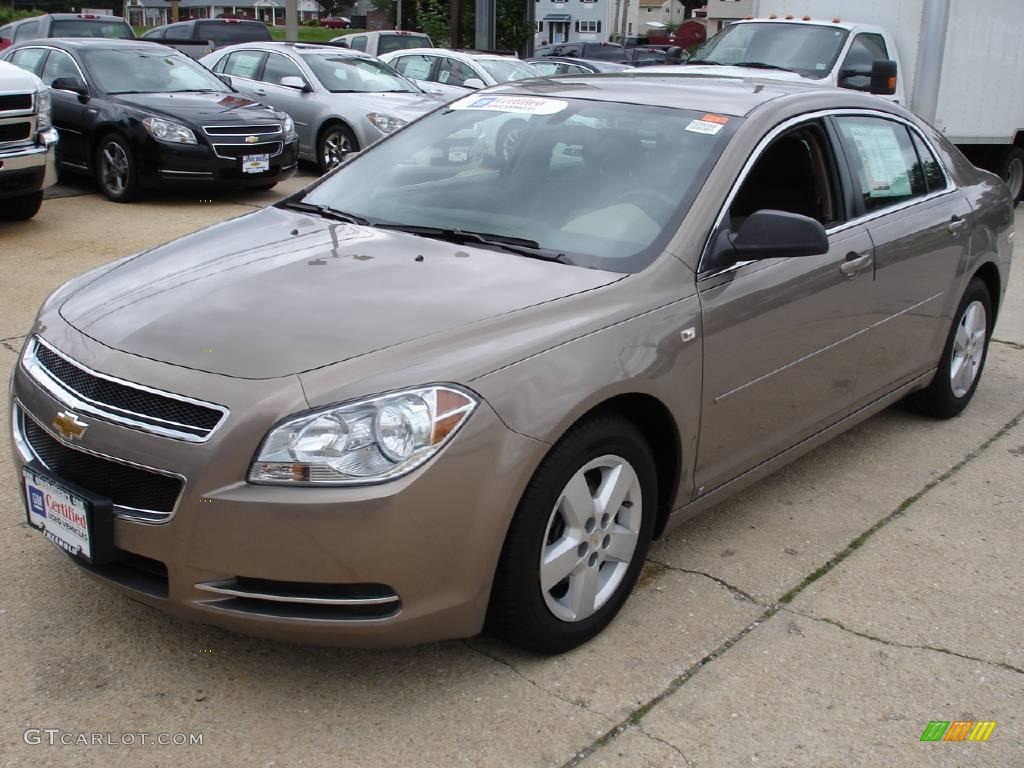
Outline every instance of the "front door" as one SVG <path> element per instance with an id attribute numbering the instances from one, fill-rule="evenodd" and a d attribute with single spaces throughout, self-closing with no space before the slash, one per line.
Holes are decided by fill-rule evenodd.
<path id="1" fill-rule="evenodd" d="M 568 22 L 556 21 L 551 21 L 549 25 L 550 42 L 554 44 L 568 41 L 569 27 Z"/>
<path id="2" fill-rule="evenodd" d="M 87 102 L 83 103 L 78 93 L 65 90 L 52 89 L 52 107 L 53 121 L 60 135 L 59 151 L 62 162 L 79 167 L 89 166 L 95 159 L 89 157 L 88 131 L 98 111 Z M 83 85 L 87 85 L 82 73 L 70 55 L 63 51 L 51 49 L 42 70 L 40 77 L 46 86 L 51 86 L 59 78 L 74 80 Z"/>
<path id="3" fill-rule="evenodd" d="M 848 413 L 856 395 L 864 333 L 871 319 L 873 246 L 865 227 L 849 223 L 848 201 L 844 199 L 832 128 L 820 121 L 810 121 L 778 135 L 759 155 L 732 201 L 711 243 L 726 233 L 737 233 L 748 215 L 763 209 L 781 210 L 816 218 L 829 232 L 829 251 L 824 255 L 751 261 L 720 270 L 702 268 L 698 281 L 704 346 L 702 415 L 695 479 L 698 495 L 707 493 L 837 421 Z"/>

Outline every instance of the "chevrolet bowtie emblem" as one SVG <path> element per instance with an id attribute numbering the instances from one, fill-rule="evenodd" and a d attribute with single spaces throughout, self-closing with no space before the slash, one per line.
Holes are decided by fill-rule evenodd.
<path id="1" fill-rule="evenodd" d="M 80 420 L 77 415 L 69 411 L 61 411 L 55 417 L 52 422 L 52 426 L 66 439 L 80 439 L 85 433 L 89 425 Z"/>
<path id="2" fill-rule="evenodd" d="M 245 137 L 245 142 L 249 144 L 255 143 L 259 141 L 259 140 L 258 136 L 252 135 Z"/>

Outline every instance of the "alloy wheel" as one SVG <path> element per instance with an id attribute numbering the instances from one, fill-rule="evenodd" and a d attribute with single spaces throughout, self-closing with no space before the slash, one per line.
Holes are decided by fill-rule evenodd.
<path id="1" fill-rule="evenodd" d="M 614 595 L 624 579 L 635 554 L 643 520 L 642 494 L 640 481 L 632 465 L 620 456 L 606 455 L 591 460 L 575 473 L 561 492 L 548 521 L 539 560 L 539 580 L 544 599 L 550 612 L 563 621 L 578 622 L 592 616 Z"/>
<path id="2" fill-rule="evenodd" d="M 953 340 L 953 349 L 949 370 L 951 389 L 955 397 L 962 398 L 969 392 L 977 376 L 984 356 L 987 333 L 987 320 L 985 308 L 981 302 L 976 300 L 968 305 L 960 319 Z"/>
<path id="3" fill-rule="evenodd" d="M 507 162 L 511 157 L 516 145 L 519 141 L 523 133 L 522 127 L 513 127 L 504 135 L 500 149 L 501 158 Z"/>
<path id="4" fill-rule="evenodd" d="M 129 183 L 130 170 L 128 157 L 124 149 L 118 142 L 111 141 L 103 146 L 100 155 L 100 178 L 103 185 L 111 195 L 117 197 L 123 195 Z"/>
<path id="5" fill-rule="evenodd" d="M 352 152 L 353 148 L 349 137 L 342 131 L 338 129 L 332 129 L 326 136 L 323 143 L 323 163 L 329 169 L 333 169 L 343 161 L 346 155 Z"/>

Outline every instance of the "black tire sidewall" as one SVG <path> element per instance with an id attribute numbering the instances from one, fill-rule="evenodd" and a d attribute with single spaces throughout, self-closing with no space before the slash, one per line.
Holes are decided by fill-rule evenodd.
<path id="1" fill-rule="evenodd" d="M 32 218 L 40 209 L 43 198 L 43 191 L 0 201 L 0 220 L 9 221 L 25 221 Z"/>
<path id="2" fill-rule="evenodd" d="M 576 426 L 565 435 L 542 462 L 528 485 L 518 506 L 502 551 L 488 621 L 489 628 L 514 644 L 544 653 L 563 652 L 591 639 L 610 623 L 630 595 L 645 561 L 657 514 L 657 479 L 653 454 L 639 429 L 623 417 L 613 415 L 595 418 Z M 579 622 L 566 622 L 553 615 L 547 606 L 539 584 L 539 563 L 549 518 L 561 492 L 571 477 L 590 460 L 608 454 L 619 456 L 629 462 L 637 474 L 642 492 L 642 522 L 634 557 L 616 593 L 593 615 Z"/>
<path id="3" fill-rule="evenodd" d="M 138 197 L 139 192 L 138 169 L 135 156 L 129 143 L 120 135 L 113 133 L 103 137 L 97 145 L 95 156 L 95 166 L 94 173 L 97 183 L 105 196 L 115 202 L 130 202 Z M 129 168 L 128 177 L 124 191 L 119 195 L 112 194 L 106 187 L 102 181 L 100 168 L 101 164 L 100 160 L 104 147 L 112 142 L 117 143 L 123 150 L 127 159 Z"/>

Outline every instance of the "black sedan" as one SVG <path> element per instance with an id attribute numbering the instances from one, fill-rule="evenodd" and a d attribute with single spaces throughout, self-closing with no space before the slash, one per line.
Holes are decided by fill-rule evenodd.
<path id="1" fill-rule="evenodd" d="M 112 200 L 122 202 L 137 198 L 144 188 L 189 184 L 208 188 L 212 185 L 267 189 L 296 171 L 298 139 L 290 116 L 239 95 L 217 77 L 181 53 L 149 42 L 81 39 L 48 39 L 16 45 L 4 53 L 4 59 L 38 75 L 53 91 L 53 121 L 60 135 L 61 169 L 94 175 L 104 193 Z"/>
<path id="2" fill-rule="evenodd" d="M 632 69 L 631 65 L 609 61 L 591 60 L 571 57 L 553 56 L 544 56 L 529 59 L 525 61 L 548 76 L 571 74 L 593 74 L 609 72 L 617 72 Z"/>

